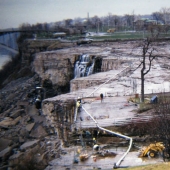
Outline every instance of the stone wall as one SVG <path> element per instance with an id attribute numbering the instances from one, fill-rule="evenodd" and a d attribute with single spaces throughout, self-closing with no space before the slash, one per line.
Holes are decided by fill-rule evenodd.
<path id="1" fill-rule="evenodd" d="M 73 92 L 71 91 L 76 91 L 82 89 L 86 89 L 86 88 L 102 84 L 103 82 L 104 84 L 105 78 L 104 80 L 99 77 L 97 78 L 98 77 L 93 78 L 93 76 L 88 76 L 88 79 L 87 77 L 83 77 L 71 80 L 70 83 L 70 91 Z"/>
<path id="2" fill-rule="evenodd" d="M 44 100 L 42 106 L 43 113 L 46 117 L 47 121 L 49 121 L 51 128 L 54 128 L 59 138 L 63 139 L 63 141 L 68 141 L 69 132 L 71 132 L 73 127 L 72 126 L 74 122 L 74 118 L 76 102 L 74 98 L 66 98 L 63 100 L 60 99 L 60 96 L 57 96 L 57 97 Z"/>
<path id="3" fill-rule="evenodd" d="M 119 62 L 121 61 L 115 58 L 111 58 L 107 57 L 109 58 L 103 58 L 102 63 L 101 71 L 103 72 L 111 70 L 115 70 L 119 68 L 121 63 Z"/>

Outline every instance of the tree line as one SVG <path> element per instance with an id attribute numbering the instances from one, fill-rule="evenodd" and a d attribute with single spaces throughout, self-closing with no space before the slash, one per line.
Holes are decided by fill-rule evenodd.
<path id="1" fill-rule="evenodd" d="M 108 13 L 108 15 L 101 17 L 97 16 L 97 15 L 92 17 L 80 18 L 79 17 L 72 19 L 70 18 L 52 23 L 39 23 L 31 25 L 32 24 L 27 23 L 23 23 L 20 27 L 23 31 L 25 29 L 28 30 L 41 30 L 48 31 L 65 32 L 68 34 L 77 34 L 86 31 L 104 32 L 111 28 L 115 28 L 117 32 L 118 31 L 126 31 L 130 30 L 137 31 L 149 30 L 152 32 L 155 28 L 161 31 L 167 32 L 169 30 L 170 20 L 170 8 L 162 8 L 157 12 L 153 12 L 152 14 L 148 15 L 135 15 L 134 11 L 130 14 L 126 14 L 123 16 L 116 15 L 111 13 Z"/>

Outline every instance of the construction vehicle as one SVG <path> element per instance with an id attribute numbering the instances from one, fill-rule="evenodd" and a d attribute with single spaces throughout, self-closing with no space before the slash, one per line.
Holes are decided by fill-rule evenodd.
<path id="1" fill-rule="evenodd" d="M 147 147 L 143 147 L 140 151 L 140 157 L 143 157 L 148 156 L 152 158 L 156 156 L 158 153 L 162 153 L 163 152 L 165 148 L 162 142 L 158 142 L 156 143 L 152 143 L 148 146 Z"/>
<path id="2" fill-rule="evenodd" d="M 114 33 L 116 29 L 114 28 L 110 28 L 112 29 L 108 29 L 107 32 L 108 33 Z"/>

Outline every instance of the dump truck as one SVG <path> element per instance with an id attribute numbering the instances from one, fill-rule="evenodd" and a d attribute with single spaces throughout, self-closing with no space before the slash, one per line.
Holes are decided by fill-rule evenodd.
<path id="1" fill-rule="evenodd" d="M 162 153 L 163 153 L 163 152 L 165 148 L 162 142 L 155 142 L 157 143 L 152 143 L 148 146 L 147 147 L 143 147 L 140 151 L 140 155 L 138 156 L 143 157 L 144 157 L 148 156 L 152 158 L 156 156 L 157 154 Z"/>

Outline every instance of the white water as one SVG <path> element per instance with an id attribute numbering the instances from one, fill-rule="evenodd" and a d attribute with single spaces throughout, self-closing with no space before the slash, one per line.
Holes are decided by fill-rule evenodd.
<path id="1" fill-rule="evenodd" d="M 93 58 L 92 63 L 93 64 L 89 65 L 91 61 L 90 62 L 90 58 L 88 54 L 84 54 L 80 56 L 78 61 L 76 61 L 76 62 L 74 70 L 74 78 L 76 78 L 88 76 L 92 74 L 93 72 L 95 61 Z"/>
<path id="2" fill-rule="evenodd" d="M 0 70 L 4 64 L 8 61 L 10 60 L 10 56 L 6 55 L 1 55 L 0 53 Z"/>
<path id="3" fill-rule="evenodd" d="M 16 40 L 17 42 L 17 39 L 20 35 L 20 33 L 10 33 L 2 35 L 0 37 L 0 43 L 6 45 L 6 46 L 16 50 L 18 50 L 18 46 Z"/>

